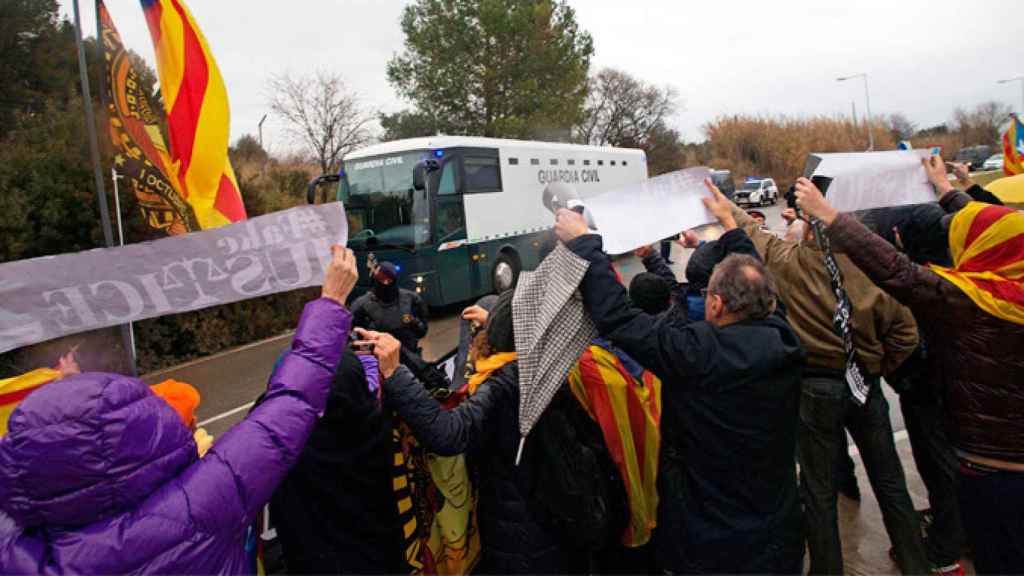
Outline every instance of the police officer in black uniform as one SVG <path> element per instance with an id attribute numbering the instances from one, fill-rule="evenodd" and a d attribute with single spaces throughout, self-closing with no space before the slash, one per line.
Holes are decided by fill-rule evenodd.
<path id="1" fill-rule="evenodd" d="M 373 289 L 357 299 L 351 307 L 354 326 L 380 332 L 389 333 L 401 343 L 401 360 L 428 388 L 449 387 L 450 383 L 444 375 L 423 360 L 419 340 L 428 333 L 428 308 L 420 296 L 413 291 L 399 288 L 397 284 L 398 270 L 393 263 L 384 261 L 371 269 Z"/>

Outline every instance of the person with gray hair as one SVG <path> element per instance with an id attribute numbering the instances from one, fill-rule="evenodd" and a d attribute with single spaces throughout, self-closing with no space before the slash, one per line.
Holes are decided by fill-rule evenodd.
<path id="1" fill-rule="evenodd" d="M 729 254 L 713 271 L 707 290 L 709 296 L 713 295 L 721 298 L 730 312 L 744 319 L 763 320 L 773 313 L 777 306 L 777 293 L 774 280 L 765 268 L 761 261 L 749 255 L 743 254 Z"/>
<path id="2" fill-rule="evenodd" d="M 659 505 L 655 547 L 660 569 L 668 573 L 758 573 L 799 574 L 802 570 L 804 545 L 796 473 L 796 455 L 801 370 L 806 356 L 778 301 L 774 280 L 756 255 L 749 236 L 735 224 L 727 199 L 707 180 L 713 196 L 704 202 L 727 231 L 718 241 L 729 255 L 714 268 L 706 293 L 705 320 L 684 324 L 646 314 L 630 305 L 624 287 L 617 282 L 599 236 L 589 233 L 585 220 L 573 211 L 558 211 L 555 232 L 572 252 L 591 262 L 579 289 L 585 306 L 601 334 L 662 380 L 661 450 L 658 477 Z"/>

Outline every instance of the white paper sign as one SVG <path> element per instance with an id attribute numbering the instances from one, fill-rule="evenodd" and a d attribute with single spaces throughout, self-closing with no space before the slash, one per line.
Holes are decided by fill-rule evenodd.
<path id="1" fill-rule="evenodd" d="M 829 203 L 839 211 L 850 211 L 933 202 L 937 199 L 920 160 L 929 156 L 929 150 L 895 151 L 852 153 L 812 154 L 821 161 L 812 173 L 833 178 L 826 194 Z"/>
<path id="2" fill-rule="evenodd" d="M 651 178 L 639 183 L 607 191 L 585 199 L 586 208 L 592 217 L 598 232 L 602 237 L 605 251 L 611 254 L 623 254 L 644 245 L 648 245 L 686 230 L 716 221 L 700 200 L 710 194 L 703 182 L 710 174 L 709 168 L 699 167 L 677 171 Z"/>

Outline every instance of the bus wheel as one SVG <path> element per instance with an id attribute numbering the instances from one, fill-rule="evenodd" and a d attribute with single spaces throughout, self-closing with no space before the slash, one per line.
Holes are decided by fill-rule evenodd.
<path id="1" fill-rule="evenodd" d="M 514 258 L 507 254 L 503 254 L 499 256 L 494 265 L 492 273 L 492 283 L 495 293 L 499 294 L 514 287 L 519 274 L 517 263 Z"/>

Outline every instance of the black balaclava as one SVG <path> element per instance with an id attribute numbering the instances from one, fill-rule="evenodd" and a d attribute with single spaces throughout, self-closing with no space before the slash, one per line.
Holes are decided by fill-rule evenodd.
<path id="1" fill-rule="evenodd" d="M 387 262 L 382 262 L 379 267 L 373 278 L 373 291 L 377 298 L 384 302 L 393 302 L 398 298 L 399 292 L 399 288 L 397 282 L 397 270 L 393 263 Z M 391 280 L 387 285 L 380 281 L 384 278 Z"/>
<path id="2" fill-rule="evenodd" d="M 663 278 L 655 274 L 645 272 L 637 275 L 633 278 L 629 286 L 629 298 L 635 306 L 650 315 L 656 315 L 667 310 L 670 306 L 671 288 L 668 282 Z"/>
<path id="3" fill-rule="evenodd" d="M 513 290 L 505 290 L 498 298 L 489 314 L 487 329 L 487 341 L 492 353 L 512 352 L 516 350 L 515 346 L 512 311 Z"/>

